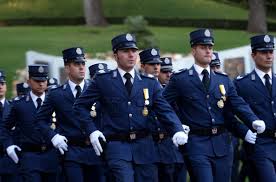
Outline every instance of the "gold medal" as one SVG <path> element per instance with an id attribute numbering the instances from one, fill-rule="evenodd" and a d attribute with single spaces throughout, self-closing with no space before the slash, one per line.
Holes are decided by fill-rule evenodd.
<path id="1" fill-rule="evenodd" d="M 143 116 L 147 116 L 148 115 L 148 111 L 147 107 L 144 107 L 143 112 L 142 111 Z"/>
<path id="2" fill-rule="evenodd" d="M 223 100 L 219 100 L 217 103 L 217 105 L 219 108 L 223 108 L 224 107 L 224 103 Z"/>

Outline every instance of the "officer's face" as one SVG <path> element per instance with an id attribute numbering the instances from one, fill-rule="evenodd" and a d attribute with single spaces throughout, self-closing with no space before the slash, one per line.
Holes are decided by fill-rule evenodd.
<path id="1" fill-rule="evenodd" d="M 123 50 L 118 50 L 118 51 L 114 53 L 114 57 L 117 62 L 118 67 L 122 69 L 127 72 L 128 72 L 133 69 L 136 64 L 137 60 L 138 52 L 136 49 L 121 49 Z"/>
<path id="2" fill-rule="evenodd" d="M 221 69 L 220 65 L 217 65 L 209 67 L 211 68 L 211 70 L 218 72 L 222 72 Z"/>
<path id="3" fill-rule="evenodd" d="M 45 81 L 41 81 L 35 80 L 31 78 L 28 81 L 28 83 L 32 91 L 35 95 L 39 96 L 43 94 L 47 88 L 47 80 Z"/>
<path id="4" fill-rule="evenodd" d="M 161 67 L 159 63 L 155 63 L 153 64 L 142 64 L 141 67 L 146 74 L 151 74 L 155 76 L 157 78 L 160 72 L 160 67 Z"/>
<path id="5" fill-rule="evenodd" d="M 256 52 L 252 53 L 252 57 L 255 62 L 257 68 L 261 70 L 266 72 L 270 70 L 272 67 L 274 58 L 274 54 L 273 50 L 270 50 L 266 51 L 254 51 Z"/>
<path id="6" fill-rule="evenodd" d="M 6 83 L 2 82 L 0 84 L 0 99 L 4 98 L 6 93 L 7 89 Z"/>
<path id="7" fill-rule="evenodd" d="M 208 66 L 210 63 L 212 58 L 213 50 L 213 46 L 211 45 L 194 45 L 192 48 L 192 55 L 193 55 L 195 59 L 195 63 L 202 67 L 208 67 Z"/>
<path id="8" fill-rule="evenodd" d="M 65 66 L 67 73 L 68 71 L 68 75 L 70 79 L 70 80 L 76 83 L 78 83 L 82 82 L 85 77 L 85 73 L 86 71 L 85 66 L 85 62 L 72 62 L 68 64 Z"/>
<path id="9" fill-rule="evenodd" d="M 159 74 L 158 78 L 161 84 L 168 84 L 169 80 L 170 80 L 171 72 L 172 71 L 161 71 Z"/>

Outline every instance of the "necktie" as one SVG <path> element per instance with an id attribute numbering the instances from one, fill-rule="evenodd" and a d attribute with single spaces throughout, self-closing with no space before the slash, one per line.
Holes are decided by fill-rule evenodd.
<path id="1" fill-rule="evenodd" d="M 40 107 L 42 102 L 42 99 L 38 97 L 36 100 L 37 104 L 37 111 Z"/>
<path id="2" fill-rule="evenodd" d="M 81 94 L 81 87 L 78 85 L 76 85 L 75 89 L 77 90 L 76 97 L 77 99 Z"/>
<path id="3" fill-rule="evenodd" d="M 271 95 L 272 91 L 272 86 L 270 82 L 270 78 L 268 74 L 266 74 L 264 75 L 265 81 L 265 85 L 270 95 Z"/>
<path id="4" fill-rule="evenodd" d="M 209 73 L 205 68 L 202 72 L 203 76 L 202 82 L 206 90 L 208 91 L 210 83 Z"/>
<path id="5" fill-rule="evenodd" d="M 1 101 L 0 103 L 0 117 L 2 117 L 3 113 L 3 105 Z"/>
<path id="6" fill-rule="evenodd" d="M 132 87 L 131 77 L 132 79 L 132 77 L 130 73 L 125 73 L 124 76 L 126 79 L 125 86 L 127 90 L 129 95 L 130 95 Z"/>

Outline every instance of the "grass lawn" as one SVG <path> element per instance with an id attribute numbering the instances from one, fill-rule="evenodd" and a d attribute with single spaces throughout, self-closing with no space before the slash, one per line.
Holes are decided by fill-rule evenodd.
<path id="1" fill-rule="evenodd" d="M 4 43 L 0 44 L 1 56 L 0 68 L 5 69 L 8 75 L 8 81 L 12 80 L 15 74 L 16 69 L 25 67 L 25 52 L 29 50 L 33 50 L 55 55 L 61 55 L 61 51 L 62 49 L 74 46 L 83 46 L 87 52 L 93 55 L 97 52 L 104 52 L 112 50 L 110 41 L 112 37 L 120 33 L 126 32 L 125 26 L 121 25 L 114 25 L 109 27 L 99 28 L 90 28 L 83 26 L 49 27 L 34 27 L 30 26 L 26 27 L 0 27 L 0 40 Z M 155 35 L 158 41 L 158 44 L 162 52 L 188 53 L 190 49 L 189 44 L 189 32 L 193 30 L 193 28 L 178 28 L 156 27 L 149 27 Z M 246 32 L 240 31 L 214 30 L 216 47 L 214 47 L 218 50 L 241 46 L 249 43 L 249 39 L 250 35 Z"/>
<path id="2" fill-rule="evenodd" d="M 150 17 L 154 17 L 171 18 L 175 17 L 182 18 L 196 18 L 231 19 L 241 19 L 246 20 L 248 15 L 247 10 L 237 6 L 217 2 L 210 0 L 194 0 L 190 1 L 186 0 L 137 0 L 133 1 L 127 0 L 103 0 L 104 13 L 106 17 L 123 17 L 131 15 L 142 15 Z M 11 18 L 41 17 L 76 17 L 83 16 L 83 0 L 0 0 L 0 19 Z"/>

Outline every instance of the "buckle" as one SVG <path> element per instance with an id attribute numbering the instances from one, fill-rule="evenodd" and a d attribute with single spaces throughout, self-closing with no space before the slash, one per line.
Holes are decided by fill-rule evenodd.
<path id="1" fill-rule="evenodd" d="M 129 139 L 131 140 L 135 140 L 136 138 L 136 133 L 132 132 L 130 133 L 129 134 Z"/>
<path id="2" fill-rule="evenodd" d="M 43 151 L 43 152 L 47 149 L 46 145 L 42 145 L 41 147 L 41 151 Z"/>
<path id="3" fill-rule="evenodd" d="M 212 128 L 212 134 L 215 135 L 218 133 L 218 129 L 215 127 L 216 128 Z"/>

